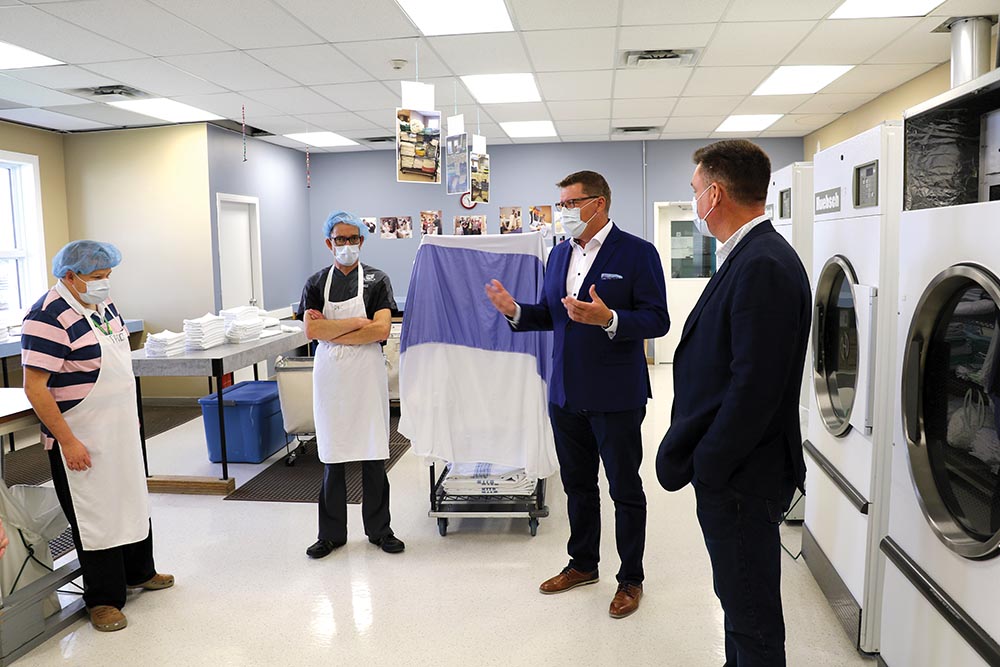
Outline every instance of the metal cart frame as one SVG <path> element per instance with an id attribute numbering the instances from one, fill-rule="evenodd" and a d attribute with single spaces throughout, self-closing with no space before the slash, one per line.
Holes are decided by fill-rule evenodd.
<path id="1" fill-rule="evenodd" d="M 439 476 L 436 471 L 437 465 L 433 460 L 429 467 L 430 493 L 430 509 L 428 516 L 437 519 L 439 535 L 446 537 L 450 518 L 527 518 L 531 537 L 536 535 L 540 518 L 549 517 L 549 510 L 545 503 L 546 479 L 538 479 L 534 493 L 527 495 L 451 495 L 444 491 L 443 484 L 452 464 L 446 464 Z"/>
<path id="2" fill-rule="evenodd" d="M 279 392 L 279 402 L 281 409 L 286 440 L 286 449 L 285 464 L 292 467 L 298 458 L 307 453 L 309 444 L 316 445 L 315 426 L 313 415 L 312 377 L 314 357 L 280 356 L 276 359 L 274 368 Z M 293 438 L 297 442 L 296 447 L 289 449 Z M 304 377 L 307 372 L 309 377 Z"/>

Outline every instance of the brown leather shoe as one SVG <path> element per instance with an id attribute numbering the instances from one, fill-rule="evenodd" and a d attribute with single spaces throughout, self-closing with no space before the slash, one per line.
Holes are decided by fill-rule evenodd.
<path id="1" fill-rule="evenodd" d="M 542 594 L 554 594 L 564 592 L 576 587 L 595 583 L 599 581 L 598 570 L 587 573 L 581 572 L 572 568 L 567 567 L 559 574 L 547 580 L 540 585 L 539 590 Z"/>
<path id="2" fill-rule="evenodd" d="M 95 629 L 102 632 L 110 632 L 119 630 L 127 627 L 127 620 L 124 614 L 120 610 L 115 607 L 106 605 L 100 605 L 88 610 L 91 622 Z"/>
<path id="3" fill-rule="evenodd" d="M 172 587 L 175 581 L 174 576 L 169 574 L 155 574 L 152 578 L 145 582 L 128 586 L 131 588 L 141 588 L 147 590 L 160 590 Z"/>
<path id="4" fill-rule="evenodd" d="M 609 611 L 609 615 L 614 618 L 623 618 L 629 616 L 637 610 L 642 596 L 642 585 L 623 583 L 618 585 L 618 589 L 610 605 Z"/>

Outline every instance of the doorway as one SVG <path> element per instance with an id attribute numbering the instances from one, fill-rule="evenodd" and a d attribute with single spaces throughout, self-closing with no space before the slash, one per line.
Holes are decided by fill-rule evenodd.
<path id="1" fill-rule="evenodd" d="M 250 305 L 263 309 L 263 286 L 259 220 L 259 198 L 249 196 L 217 193 L 217 227 L 219 243 L 216 259 L 219 269 L 221 284 L 221 309 Z M 239 370 L 234 375 L 234 382 L 254 379 L 254 368 Z"/>

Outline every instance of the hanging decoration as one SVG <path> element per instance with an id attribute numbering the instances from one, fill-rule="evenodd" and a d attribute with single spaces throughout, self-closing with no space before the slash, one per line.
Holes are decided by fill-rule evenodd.
<path id="1" fill-rule="evenodd" d="M 307 148 L 305 153 L 306 165 L 306 183 L 307 189 L 311 189 L 311 183 L 310 160 L 310 154 Z"/>
<path id="2" fill-rule="evenodd" d="M 243 155 L 243 162 L 247 162 L 247 149 L 246 128 L 246 124 L 245 103 L 241 107 L 241 119 L 242 133 Z"/>

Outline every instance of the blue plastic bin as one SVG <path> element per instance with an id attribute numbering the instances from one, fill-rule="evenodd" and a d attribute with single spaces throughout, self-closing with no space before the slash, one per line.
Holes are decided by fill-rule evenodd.
<path id="1" fill-rule="evenodd" d="M 228 462 L 261 463 L 286 444 L 279 401 L 277 383 L 273 381 L 248 381 L 238 383 L 223 390 L 227 455 Z M 212 463 L 222 462 L 221 447 L 219 439 L 218 402 L 216 393 L 199 399 L 202 411 L 209 458 Z"/>

